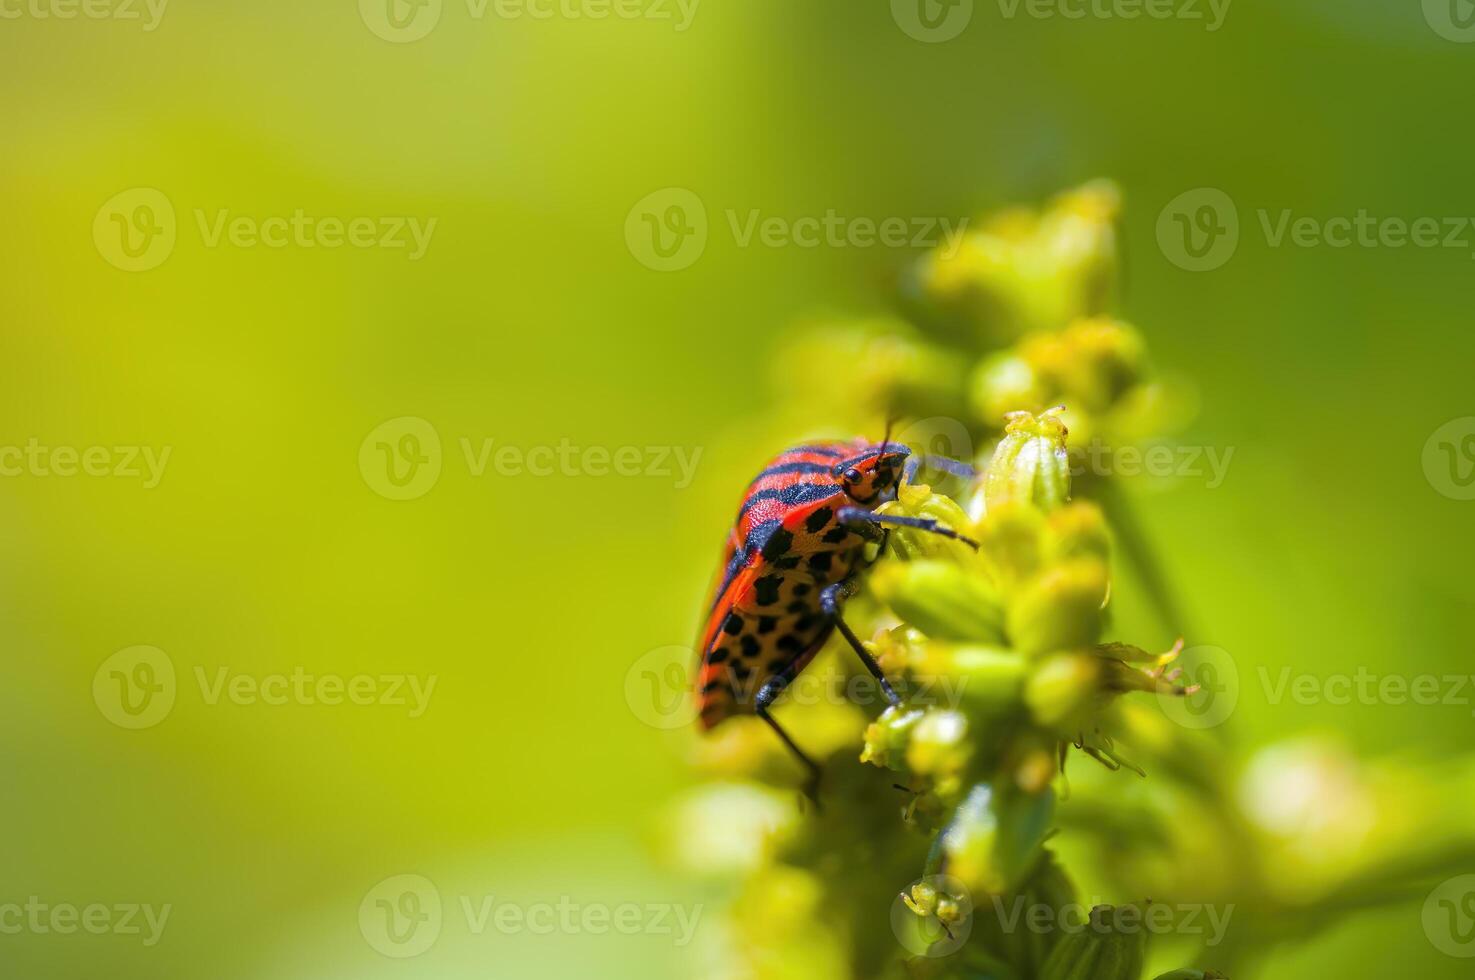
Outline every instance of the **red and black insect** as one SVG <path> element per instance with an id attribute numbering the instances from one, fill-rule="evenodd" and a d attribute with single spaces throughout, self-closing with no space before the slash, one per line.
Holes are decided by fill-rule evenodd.
<path id="1" fill-rule="evenodd" d="M 878 445 L 863 440 L 802 445 L 776 456 L 749 485 L 728 539 L 699 642 L 696 690 L 703 729 L 710 729 L 732 715 L 755 714 L 764 719 L 817 780 L 818 769 L 768 713 L 774 701 L 814 657 L 837 628 L 894 705 L 900 700 L 878 665 L 841 617 L 840 604 L 852 591 L 856 575 L 866 564 L 866 544 L 884 541 L 887 524 L 912 527 L 967 541 L 954 531 L 930 519 L 874 513 L 879 505 L 895 498 L 899 484 L 917 468 L 907 447 L 884 440 Z M 949 471 L 963 464 L 927 458 Z"/>

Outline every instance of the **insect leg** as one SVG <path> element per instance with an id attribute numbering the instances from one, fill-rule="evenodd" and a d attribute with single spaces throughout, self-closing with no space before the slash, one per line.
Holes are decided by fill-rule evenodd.
<path id="1" fill-rule="evenodd" d="M 775 733 L 791 753 L 810 773 L 804 792 L 818 804 L 817 792 L 821 773 L 821 768 L 794 741 L 772 716 L 769 709 L 773 702 L 787 687 L 797 673 L 799 668 L 808 661 L 803 658 L 799 658 L 764 684 L 755 697 L 755 712 Z"/>
<path id="2" fill-rule="evenodd" d="M 909 457 L 904 467 L 904 482 L 908 484 L 914 483 L 916 474 L 922 467 L 970 480 L 977 476 L 977 470 L 969 464 L 943 456 L 929 455 L 914 455 Z"/>
<path id="3" fill-rule="evenodd" d="M 841 582 L 826 587 L 819 595 L 823 612 L 832 621 L 872 675 L 877 679 L 889 703 L 893 706 L 899 704 L 901 700 L 892 687 L 879 665 L 844 621 L 840 614 L 839 604 L 841 599 L 845 594 L 845 583 Z"/>
<path id="4" fill-rule="evenodd" d="M 875 513 L 864 508 L 851 506 L 841 508 L 838 514 L 838 519 L 840 523 L 852 526 L 869 526 L 876 527 L 886 525 L 909 527 L 926 531 L 957 540 L 976 549 L 980 546 L 977 542 L 939 523 L 934 519 Z"/>

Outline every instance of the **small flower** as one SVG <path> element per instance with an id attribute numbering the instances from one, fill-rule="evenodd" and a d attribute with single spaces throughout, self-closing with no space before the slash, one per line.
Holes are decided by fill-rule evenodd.
<path id="1" fill-rule="evenodd" d="M 1063 650 L 1087 648 L 1096 642 L 1102 626 L 1103 608 L 1108 595 L 1109 581 L 1106 563 L 1096 558 L 1076 558 L 1055 564 L 1027 583 L 1010 604 L 1008 612 L 1008 634 L 1013 646 L 1022 653 L 1032 656 Z"/>
<path id="2" fill-rule="evenodd" d="M 902 770 L 906 749 L 914 728 L 926 714 L 923 710 L 909 707 L 905 703 L 888 707 L 877 720 L 868 727 L 865 733 L 860 761 L 895 770 Z"/>
<path id="3" fill-rule="evenodd" d="M 1027 794 L 1008 784 L 996 785 L 981 781 L 972 787 L 941 836 L 941 852 L 946 873 L 956 878 L 975 894 L 1002 895 L 1016 888 L 1040 859 L 1044 842 L 1049 833 L 1054 813 L 1054 793 Z"/>
<path id="4" fill-rule="evenodd" d="M 935 560 L 893 563 L 877 568 L 872 577 L 872 591 L 903 620 L 934 639 L 999 643 L 1003 641 L 1004 611 L 998 593 L 984 577 L 957 564 Z"/>
<path id="5" fill-rule="evenodd" d="M 965 770 L 972 756 L 968 718 L 960 712 L 952 710 L 933 710 L 927 712 L 915 725 L 906 749 L 906 762 L 911 772 L 936 779 L 946 779 L 957 775 Z"/>
<path id="6" fill-rule="evenodd" d="M 1059 415 L 1063 409 L 1055 408 L 1037 415 L 1027 412 L 1009 413 L 1004 437 L 996 448 L 984 478 L 984 494 L 987 508 L 991 509 L 1015 502 L 1028 502 L 1043 510 L 1051 510 L 1064 504 L 1070 496 L 1070 466 L 1066 449 L 1067 430 Z"/>
<path id="7" fill-rule="evenodd" d="M 968 538 L 973 534 L 972 521 L 962 507 L 951 497 L 935 492 L 926 484 L 905 484 L 898 488 L 898 497 L 876 509 L 879 514 L 929 519 Z M 889 533 L 888 540 L 894 553 L 903 559 L 942 558 L 965 563 L 972 557 L 973 549 L 969 544 L 941 535 L 913 528 L 895 527 Z"/>
<path id="8" fill-rule="evenodd" d="M 947 243 L 923 258 L 906 284 L 907 297 L 919 317 L 937 331 L 981 345 L 1005 344 L 1032 330 L 1056 329 L 1077 318 L 1103 312 L 1110 299 L 1117 272 L 1116 222 L 1120 209 L 1120 191 L 1108 181 L 1095 181 L 1059 196 L 1040 212 L 1025 208 L 1008 209 L 979 224 L 956 242 Z"/>

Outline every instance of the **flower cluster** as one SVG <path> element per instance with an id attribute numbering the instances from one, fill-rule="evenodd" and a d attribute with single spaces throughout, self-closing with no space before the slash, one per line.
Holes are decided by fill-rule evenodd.
<path id="1" fill-rule="evenodd" d="M 939 415 L 960 425 L 976 478 L 906 483 L 882 513 L 931 519 L 965 540 L 895 527 L 844 614 L 903 698 L 887 707 L 850 652 L 833 643 L 800 676 L 777 706 L 785 726 L 824 769 L 819 807 L 798 795 L 803 773 L 761 722 L 736 718 L 693 745 L 695 765 L 708 779 L 673 806 L 660 838 L 678 865 L 737 887 L 700 970 L 704 977 L 829 979 L 894 976 L 1014 980 L 1199 980 L 1248 975 L 1278 943 L 1310 934 L 1350 910 L 1400 899 L 1452 861 L 1475 860 L 1475 834 L 1466 818 L 1475 789 L 1475 759 L 1452 764 L 1457 777 L 1443 779 L 1430 767 L 1367 763 L 1318 743 L 1274 747 L 1243 763 L 1212 733 L 1176 723 L 1171 710 L 1196 691 L 1176 666 L 1182 644 L 1157 654 L 1111 637 L 1116 553 L 1123 552 L 1172 635 L 1184 628 L 1161 571 L 1110 479 L 1072 479 L 1072 444 L 1144 438 L 1181 419 L 1180 398 L 1151 371 L 1140 334 L 1110 311 L 1117 269 L 1117 190 L 1100 181 L 1063 195 L 1043 211 L 1012 210 L 983 223 L 956 253 L 927 255 L 901 283 L 905 317 L 820 325 L 800 333 L 779 356 L 781 376 L 796 362 L 830 364 L 811 384 L 788 387 L 775 425 L 812 435 L 815 418 L 861 433 L 883 415 Z M 1223 930 L 1208 937 L 1188 924 L 1196 908 L 1222 920 Z M 919 454 L 939 448 L 901 433 Z"/>

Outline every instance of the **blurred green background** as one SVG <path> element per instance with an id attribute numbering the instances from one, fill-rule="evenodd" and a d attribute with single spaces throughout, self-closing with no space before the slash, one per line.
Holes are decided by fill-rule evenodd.
<path id="1" fill-rule="evenodd" d="M 1469 672 L 1471 506 L 1431 487 L 1420 454 L 1436 427 L 1470 413 L 1474 230 L 1463 248 L 1271 247 L 1256 214 L 1475 217 L 1467 101 L 1475 47 L 1440 36 L 1418 3 L 1234 2 L 1216 32 L 1193 20 L 1034 17 L 979 0 L 966 29 L 942 44 L 910 37 L 885 3 L 703 0 L 683 31 L 669 18 L 506 17 L 447 0 L 432 31 L 410 44 L 382 38 L 351 0 L 320 4 L 173 1 L 158 20 L 41 17 L 31 0 L 0 19 L 5 154 L 0 157 L 0 445 L 171 447 L 163 479 L 24 474 L 0 479 L 0 622 L 9 672 L 0 699 L 6 796 L 0 902 L 170 904 L 163 936 L 0 934 L 0 968 L 10 977 L 253 978 L 711 975 L 669 936 L 472 934 L 459 902 L 715 903 L 715 893 L 662 867 L 649 846 L 663 805 L 685 782 L 690 732 L 648 726 L 624 696 L 627 671 L 650 649 L 686 643 L 741 484 L 771 451 L 769 351 L 800 316 L 887 310 L 889 284 L 916 249 L 741 246 L 726 215 L 966 216 L 1106 175 L 1125 190 L 1123 312 L 1146 333 L 1159 366 L 1193 380 L 1201 400 L 1192 438 L 1235 452 L 1222 487 L 1189 481 L 1143 498 L 1142 514 L 1208 642 L 1269 671 Z M 1245 684 L 1232 727 L 1245 746 L 1304 731 L 1332 731 L 1360 751 L 1441 754 L 1475 747 L 1470 706 L 1273 705 L 1257 682 Z M 1424 937 L 1417 903 L 1351 922 L 1278 959 L 1270 975 L 1466 975 Z M 428 249 L 208 246 L 195 217 L 293 215 L 435 219 Z M 302 669 L 316 675 L 435 675 L 424 714 L 389 705 L 208 703 L 195 671 L 259 677 Z M 677 447 L 702 453 L 690 487 L 669 476 L 471 474 L 460 444 Z M 383 958 L 360 933 L 359 904 L 378 882 L 405 873 L 434 880 L 449 911 L 437 945 L 411 961 Z M 1239 208 L 1240 246 L 1221 268 L 1189 273 L 1166 258 L 1154 230 L 1168 201 L 1201 186 L 1222 189 Z M 711 220 L 705 252 L 681 271 L 653 271 L 627 248 L 626 220 L 638 200 L 669 186 L 697 194 Z M 386 500 L 359 469 L 360 446 L 376 425 L 408 415 L 428 420 L 442 440 L 440 480 L 417 500 Z M 136 644 L 159 648 L 178 672 L 173 710 L 141 731 L 114 725 L 92 694 L 100 664 Z M 176 212 L 177 243 L 158 267 L 130 273 L 110 263 L 93 223 L 112 196 L 135 187 L 161 190 Z M 1126 598 L 1118 632 L 1165 646 L 1173 637 Z"/>

